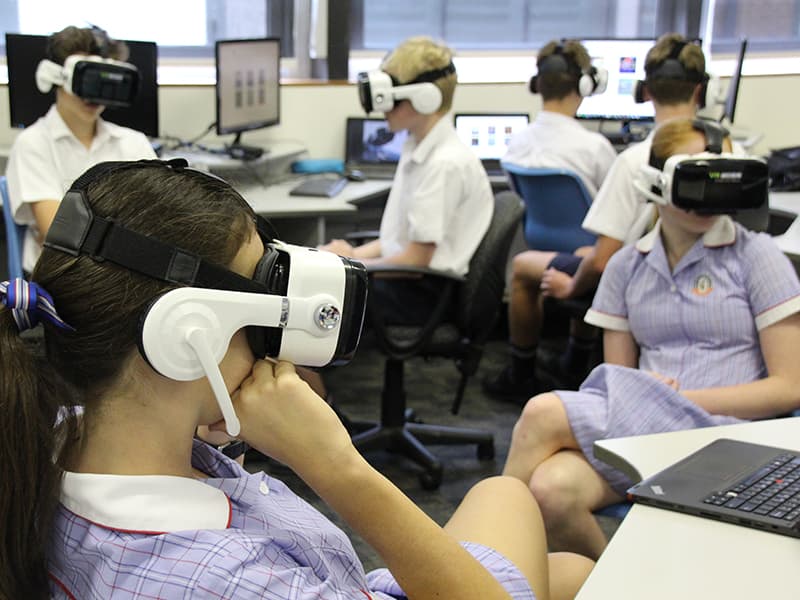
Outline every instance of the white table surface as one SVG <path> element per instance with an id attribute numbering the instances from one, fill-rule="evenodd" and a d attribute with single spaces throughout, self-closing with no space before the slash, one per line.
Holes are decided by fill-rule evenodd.
<path id="1" fill-rule="evenodd" d="M 617 530 L 577 598 L 581 600 L 631 599 L 662 600 L 705 599 L 744 600 L 797 600 L 800 595 L 800 539 L 793 538 L 653 507 L 634 505 Z M 715 439 L 723 437 L 800 450 L 800 417 L 798 417 L 602 441 L 595 443 L 595 455 L 615 465 L 626 466 L 626 471 L 646 477 L 681 459 Z"/>

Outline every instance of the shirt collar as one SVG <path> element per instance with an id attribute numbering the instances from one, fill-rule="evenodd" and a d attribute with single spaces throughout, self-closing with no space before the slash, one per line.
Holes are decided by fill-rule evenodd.
<path id="1" fill-rule="evenodd" d="M 446 119 L 443 115 L 425 136 L 422 141 L 417 143 L 410 135 L 407 143 L 416 144 L 410 157 L 414 162 L 421 163 L 425 162 L 432 151 L 439 145 L 440 141 L 448 136 L 453 131 L 453 127 L 447 118 Z"/>
<path id="2" fill-rule="evenodd" d="M 735 241 L 736 237 L 736 228 L 734 223 L 730 216 L 726 215 L 722 215 L 706 233 L 702 235 L 703 245 L 708 248 L 711 248 L 732 245 Z M 651 230 L 644 236 L 636 242 L 636 249 L 640 252 L 646 254 L 652 250 L 656 242 L 660 237 L 661 220 L 660 217 Z"/>
<path id="3" fill-rule="evenodd" d="M 211 529 L 224 529 L 229 527 L 231 518 L 231 502 L 223 491 L 201 481 L 184 477 L 157 475 L 118 475 L 65 472 L 61 492 L 61 504 L 70 511 L 95 524 L 110 529 L 122 531 L 154 534 L 184 530 Z M 195 453 L 201 453 L 200 443 L 195 443 Z"/>
<path id="4" fill-rule="evenodd" d="M 45 115 L 45 122 L 54 139 L 69 138 L 76 138 L 65 122 L 58 111 L 54 103 Z M 96 133 L 92 146 L 104 143 L 107 139 L 119 137 L 118 132 L 109 126 L 102 118 L 98 118 L 96 128 Z"/>

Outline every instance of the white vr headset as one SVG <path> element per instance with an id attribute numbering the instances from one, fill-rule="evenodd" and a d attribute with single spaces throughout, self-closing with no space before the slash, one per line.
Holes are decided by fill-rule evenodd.
<path id="1" fill-rule="evenodd" d="M 769 179 L 767 164 L 763 159 L 752 157 L 742 157 L 727 153 L 702 152 L 694 155 L 682 154 L 669 157 L 661 169 L 651 164 L 641 166 L 634 180 L 635 187 L 646 199 L 661 205 L 671 204 L 684 210 L 705 214 L 732 214 L 742 210 L 759 208 L 767 202 Z"/>
<path id="2" fill-rule="evenodd" d="M 139 73 L 137 67 L 129 63 L 93 55 L 74 54 L 66 58 L 63 66 L 46 58 L 38 64 L 35 76 L 38 89 L 43 93 L 48 93 L 54 85 L 59 86 L 69 93 L 95 104 L 118 107 L 128 107 L 133 103 L 139 88 Z"/>
<path id="3" fill-rule="evenodd" d="M 127 229 L 112 220 L 94 215 L 85 194 L 88 185 L 109 171 L 142 164 L 179 169 L 187 167 L 184 159 L 170 161 L 151 161 L 102 163 L 91 169 L 75 182 L 62 201 L 45 241 L 45 246 L 76 256 L 87 255 L 98 261 L 106 260 L 149 277 L 183 286 L 167 292 L 154 300 L 139 320 L 139 352 L 155 370 L 166 377 L 181 381 L 208 378 L 231 436 L 237 436 L 241 428 L 218 365 L 225 354 L 233 334 L 245 326 L 249 344 L 255 356 L 273 358 L 313 367 L 346 363 L 354 356 L 360 337 L 366 307 L 367 285 L 366 270 L 362 264 L 324 251 L 291 245 L 272 239 L 267 221 L 256 217 L 256 225 L 266 248 L 251 280 L 171 245 Z"/>
<path id="4" fill-rule="evenodd" d="M 435 112 L 441 107 L 442 99 L 441 91 L 433 82 L 456 72 L 455 67 L 451 61 L 446 67 L 424 72 L 408 83 L 400 84 L 392 76 L 381 70 L 376 70 L 359 73 L 357 78 L 359 98 L 362 106 L 367 113 L 376 112 L 389 112 L 395 105 L 397 101 L 408 100 L 416 111 L 422 114 L 431 114 Z"/>

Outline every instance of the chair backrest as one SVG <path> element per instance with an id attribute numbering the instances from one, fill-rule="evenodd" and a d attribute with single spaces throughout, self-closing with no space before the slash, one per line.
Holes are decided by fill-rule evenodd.
<path id="1" fill-rule="evenodd" d="M 0 176 L 0 199 L 2 200 L 4 220 L 5 222 L 6 246 L 9 280 L 23 277 L 22 260 L 22 246 L 26 227 L 16 224 L 13 218 L 5 176 Z"/>
<path id="2" fill-rule="evenodd" d="M 474 342 L 484 341 L 491 332 L 500 309 L 505 286 L 506 267 L 511 243 L 523 216 L 524 208 L 518 195 L 510 191 L 502 191 L 495 196 L 495 204 L 493 216 L 488 229 L 471 259 L 466 280 L 459 288 L 458 296 L 459 326 L 461 333 Z"/>
<path id="3" fill-rule="evenodd" d="M 522 167 L 513 163 L 503 162 L 502 166 L 510 178 L 512 187 L 524 200 L 525 207 L 524 234 L 527 245 L 532 249 L 570 253 L 582 246 L 593 245 L 596 237 L 582 228 L 581 224 L 592 200 L 582 180 L 574 172 L 564 169 Z"/>

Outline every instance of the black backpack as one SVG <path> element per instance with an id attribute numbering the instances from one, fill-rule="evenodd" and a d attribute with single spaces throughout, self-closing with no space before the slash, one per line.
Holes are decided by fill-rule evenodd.
<path id="1" fill-rule="evenodd" d="M 772 189 L 785 191 L 800 190 L 800 146 L 795 146 L 771 151 L 767 160 Z"/>

